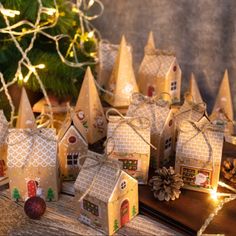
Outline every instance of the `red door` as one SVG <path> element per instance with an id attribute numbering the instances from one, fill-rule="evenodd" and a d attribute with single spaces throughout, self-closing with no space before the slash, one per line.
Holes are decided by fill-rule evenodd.
<path id="1" fill-rule="evenodd" d="M 129 204 L 128 200 L 124 200 L 121 206 L 120 212 L 121 222 L 121 226 L 124 226 L 128 221 L 129 223 Z"/>
<path id="2" fill-rule="evenodd" d="M 27 185 L 28 193 L 28 197 L 31 197 L 36 196 L 36 192 L 37 188 L 36 186 L 36 182 L 32 180 L 28 181 Z"/>
<path id="3" fill-rule="evenodd" d="M 155 91 L 155 90 L 153 86 L 148 86 L 148 90 L 147 95 L 150 97 L 152 97 Z"/>
<path id="4" fill-rule="evenodd" d="M 0 160 L 0 177 L 4 177 L 4 161 L 2 160 Z"/>

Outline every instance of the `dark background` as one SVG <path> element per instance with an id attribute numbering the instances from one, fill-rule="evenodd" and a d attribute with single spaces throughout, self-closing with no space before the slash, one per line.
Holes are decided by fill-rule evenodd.
<path id="1" fill-rule="evenodd" d="M 235 31 L 236 23 L 236 1 L 232 0 L 102 0 L 105 8 L 103 15 L 95 21 L 93 23 L 101 33 L 102 37 L 113 43 L 119 43 L 122 34 L 125 34 L 127 40 L 133 47 L 133 52 L 134 64 L 136 71 L 143 57 L 143 49 L 147 39 L 148 34 L 151 29 L 154 33 L 156 47 L 162 49 L 167 49 L 175 51 L 183 73 L 183 79 L 182 94 L 188 85 L 188 80 L 191 72 L 194 72 L 203 97 L 208 104 L 208 110 L 211 111 L 225 68 L 228 69 L 235 114 L 236 112 L 236 84 L 235 80 L 236 74 L 236 35 Z"/>

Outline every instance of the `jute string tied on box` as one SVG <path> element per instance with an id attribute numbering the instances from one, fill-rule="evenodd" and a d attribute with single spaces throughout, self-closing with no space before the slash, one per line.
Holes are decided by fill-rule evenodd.
<path id="1" fill-rule="evenodd" d="M 49 137 L 44 134 L 43 133 L 43 129 L 46 129 L 43 127 L 39 128 L 27 129 L 13 129 L 9 131 L 7 137 L 7 141 L 6 141 L 9 146 L 12 146 L 17 145 L 26 141 L 29 139 L 31 140 L 30 143 L 30 145 L 29 152 L 25 158 L 24 163 L 22 167 L 23 168 L 26 166 L 32 156 L 31 154 L 34 152 L 35 142 L 37 137 L 39 137 L 50 142 L 57 142 L 57 140 Z M 24 134 L 25 136 L 26 137 L 22 139 L 13 143 L 9 140 L 9 135 L 13 133 L 19 133 L 19 132 Z"/>

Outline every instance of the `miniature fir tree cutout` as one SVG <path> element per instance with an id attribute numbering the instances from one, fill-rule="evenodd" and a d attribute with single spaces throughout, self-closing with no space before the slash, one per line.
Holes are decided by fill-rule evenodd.
<path id="1" fill-rule="evenodd" d="M 109 93 L 110 94 L 106 93 L 104 97 L 105 101 L 106 101 L 111 105 L 115 107 L 125 107 L 129 106 L 131 98 L 131 96 L 134 92 L 138 92 L 138 87 L 136 81 L 132 64 L 132 59 L 131 54 L 128 50 L 126 43 L 125 37 L 123 36 L 120 44 L 119 49 L 114 66 L 112 72 L 111 76 L 105 88 Z"/>
<path id="2" fill-rule="evenodd" d="M 82 86 L 80 92 L 75 109 L 77 116 L 82 123 L 87 133 L 87 140 L 89 144 L 92 144 L 105 137 L 106 135 L 107 122 L 104 113 L 94 80 L 90 67 L 88 67 L 86 72 Z"/>
<path id="3" fill-rule="evenodd" d="M 197 104 L 203 103 L 203 100 L 199 90 L 198 85 L 196 81 L 195 77 L 193 73 L 191 73 L 190 80 L 189 94 L 188 94 L 186 98 L 187 100 L 187 101 Z"/>
<path id="4" fill-rule="evenodd" d="M 36 124 L 34 115 L 32 110 L 31 105 L 28 98 L 26 91 L 24 87 L 22 87 L 22 90 L 20 102 L 18 113 L 18 117 L 16 125 L 16 128 L 23 128 L 21 129 L 28 128 L 36 128 Z"/>
<path id="5" fill-rule="evenodd" d="M 153 33 L 154 32 L 150 31 L 149 34 L 146 46 L 145 47 L 145 54 L 148 53 L 155 51 L 156 47 L 155 49 L 155 43 Z"/>
<path id="6" fill-rule="evenodd" d="M 220 121 L 220 120 L 227 123 L 227 126 L 229 133 L 233 134 L 233 125 L 231 121 L 232 121 L 234 116 L 233 111 L 232 99 L 230 89 L 230 87 L 228 75 L 228 71 L 226 69 L 221 83 L 218 94 L 216 98 L 215 104 L 211 115 L 211 120 L 214 121 Z"/>

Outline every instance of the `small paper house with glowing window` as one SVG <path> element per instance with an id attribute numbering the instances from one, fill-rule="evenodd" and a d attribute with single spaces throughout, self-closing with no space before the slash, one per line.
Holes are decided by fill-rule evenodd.
<path id="1" fill-rule="evenodd" d="M 139 94 L 133 94 L 132 102 L 129 107 L 127 112 L 127 116 L 134 117 L 145 117 L 149 119 L 151 126 L 151 142 L 156 148 L 157 150 L 151 149 L 151 166 L 154 168 L 158 168 L 163 165 L 169 162 L 173 155 L 173 151 L 175 146 L 175 125 L 173 113 L 173 109 L 170 108 L 169 103 L 161 99 L 156 99 L 152 100 L 151 98 L 143 96 Z"/>
<path id="2" fill-rule="evenodd" d="M 18 128 L 9 130 L 8 139 L 7 164 L 8 170 L 10 191 L 12 199 L 17 201 L 21 200 L 25 200 L 30 197 L 39 196 L 49 201 L 54 201 L 58 199 L 59 185 L 59 167 L 57 157 L 57 146 L 56 133 L 54 129 L 44 128 L 37 129 L 33 113 L 25 90 L 23 88 L 19 107 Z"/>
<path id="3" fill-rule="evenodd" d="M 104 100 L 112 106 L 115 107 L 125 107 L 129 106 L 131 99 L 131 97 L 134 92 L 138 92 L 138 87 L 136 81 L 134 72 L 132 64 L 132 56 L 127 46 L 126 41 L 124 36 L 122 36 L 122 39 L 120 44 L 118 53 L 113 68 L 112 73 L 106 85 L 105 84 L 105 88 L 108 92 L 104 94 Z"/>
<path id="4" fill-rule="evenodd" d="M 114 164 L 111 161 L 103 163 L 102 167 L 96 159 L 87 158 L 84 163 L 83 167 L 78 176 L 74 186 L 76 200 L 79 200 L 82 195 L 89 189 L 88 193 L 85 196 L 78 204 L 79 219 L 83 222 L 103 232 L 107 235 L 111 235 L 116 232 L 119 228 L 123 226 L 138 214 L 138 185 L 137 181 L 125 172 L 120 169 L 118 163 Z M 98 159 L 103 157 L 98 154 L 90 152 L 90 155 L 95 155 Z"/>
<path id="5" fill-rule="evenodd" d="M 163 94 L 165 98 L 169 100 L 171 97 L 171 102 L 175 103 L 180 101 L 181 81 L 181 75 L 182 73 L 176 57 L 173 53 L 159 50 L 155 49 L 154 41 L 152 32 L 149 37 L 147 44 L 145 48 L 145 54 L 140 66 L 138 73 L 138 85 L 141 93 L 150 97 L 154 96 L 161 97 Z"/>
<path id="6" fill-rule="evenodd" d="M 107 145 L 107 150 L 109 154 L 111 151 L 110 157 L 119 161 L 122 163 L 122 169 L 133 177 L 137 179 L 140 184 L 146 184 L 148 180 L 148 175 L 150 160 L 150 147 L 148 143 L 150 143 L 150 124 L 148 120 L 140 119 L 139 118 L 135 119 L 129 117 L 121 118 L 118 116 L 110 116 L 108 125 L 107 140 L 112 139 Z M 136 128 L 132 128 L 128 123 L 131 122 Z M 120 120 L 122 119 L 126 119 L 127 123 Z"/>
<path id="7" fill-rule="evenodd" d="M 216 98 L 215 104 L 212 112 L 210 118 L 213 123 L 225 124 L 225 135 L 233 135 L 235 131 L 234 130 L 234 126 L 232 121 L 234 120 L 233 106 L 232 101 L 232 96 L 231 96 L 229 80 L 228 75 L 228 71 L 226 70 L 220 86 L 218 94 Z"/>
<path id="8" fill-rule="evenodd" d="M 6 164 L 7 152 L 7 147 L 6 140 L 8 129 L 8 123 L 2 110 L 0 110 L 0 182 L 1 180 L 1 179 L 6 177 L 7 175 L 7 168 Z"/>
<path id="9" fill-rule="evenodd" d="M 176 151 L 175 171 L 181 174 L 185 185 L 184 186 L 185 188 L 197 191 L 208 192 L 217 189 L 219 179 L 221 162 L 223 145 L 224 135 L 222 126 L 214 125 L 205 116 L 197 122 L 183 121 L 180 125 L 180 129 L 178 135 Z"/>
<path id="10" fill-rule="evenodd" d="M 60 168 L 62 179 L 67 180 L 75 180 L 79 172 L 79 160 L 80 156 L 87 154 L 88 149 L 88 145 L 86 139 L 86 133 L 83 126 L 76 115 L 74 111 L 71 111 L 68 115 L 66 121 L 59 132 L 58 137 L 58 143 L 59 153 L 58 155 L 60 164 Z"/>
<path id="11" fill-rule="evenodd" d="M 89 144 L 92 144 L 98 141 L 106 136 L 107 123 L 101 103 L 97 90 L 94 78 L 91 71 L 90 67 L 87 68 L 87 69 L 77 102 L 75 107 L 75 111 L 78 118 L 84 127 L 85 128 L 87 140 Z"/>

